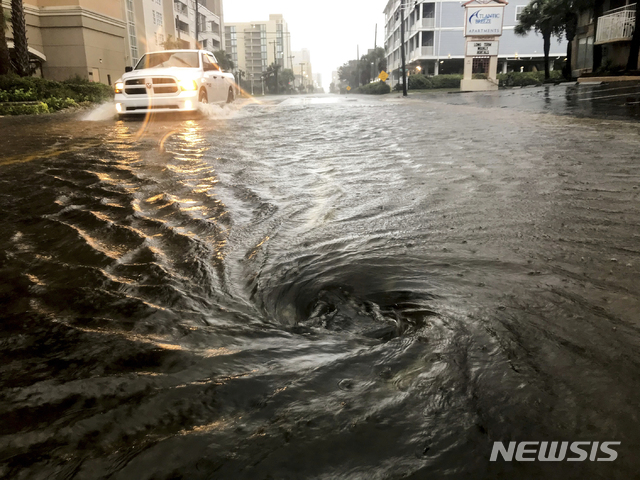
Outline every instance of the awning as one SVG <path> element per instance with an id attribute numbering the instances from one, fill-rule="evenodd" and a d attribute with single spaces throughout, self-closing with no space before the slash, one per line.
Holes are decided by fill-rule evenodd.
<path id="1" fill-rule="evenodd" d="M 31 47 L 28 47 L 28 50 L 31 55 L 43 61 L 46 61 L 46 56 L 41 52 Z M 10 50 L 14 49 L 14 42 L 8 39 L 7 43 Z"/>

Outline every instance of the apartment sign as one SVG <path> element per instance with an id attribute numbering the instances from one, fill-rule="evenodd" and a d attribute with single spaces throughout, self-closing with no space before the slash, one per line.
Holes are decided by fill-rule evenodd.
<path id="1" fill-rule="evenodd" d="M 466 55 L 471 57 L 480 56 L 498 56 L 498 47 L 499 43 L 496 41 L 468 41 L 467 44 L 467 48 Z"/>
<path id="2" fill-rule="evenodd" d="M 470 6 L 466 8 L 465 23 L 465 36 L 483 36 L 487 35 L 494 36 L 498 36 L 502 35 L 503 19 L 503 5 L 498 6 Z"/>

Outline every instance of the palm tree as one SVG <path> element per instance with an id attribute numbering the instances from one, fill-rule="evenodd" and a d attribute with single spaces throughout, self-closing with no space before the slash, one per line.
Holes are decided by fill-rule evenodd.
<path id="1" fill-rule="evenodd" d="M 218 61 L 218 64 L 221 69 L 228 72 L 232 71 L 236 67 L 230 55 L 223 50 L 214 51 L 214 55 Z"/>
<path id="2" fill-rule="evenodd" d="M 534 0 L 523 9 L 520 18 L 520 22 L 515 28 L 515 33 L 522 36 L 526 35 L 532 29 L 536 32 L 541 34 L 543 38 L 544 48 L 545 79 L 548 80 L 550 76 L 549 56 L 551 41 L 551 37 L 555 35 L 559 37 L 564 33 L 565 22 L 563 9 L 559 7 L 559 3 L 552 0 Z"/>
<path id="3" fill-rule="evenodd" d="M 0 75 L 5 75 L 9 73 L 11 68 L 11 63 L 9 51 L 5 33 L 6 23 L 7 20 L 4 14 L 2 7 L 0 5 Z"/>
<path id="4" fill-rule="evenodd" d="M 24 6 L 22 0 L 11 0 L 12 9 L 12 13 L 11 17 L 13 30 L 15 61 L 16 73 L 21 76 L 29 76 L 31 73 L 29 57 Z"/>

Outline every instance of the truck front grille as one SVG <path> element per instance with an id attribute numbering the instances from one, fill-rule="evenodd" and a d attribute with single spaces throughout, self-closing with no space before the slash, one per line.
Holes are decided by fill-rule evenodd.
<path id="1" fill-rule="evenodd" d="M 163 95 L 161 94 L 173 94 L 178 93 L 179 89 L 176 79 L 164 77 L 155 77 L 150 79 L 140 78 L 127 80 L 125 83 L 125 94 L 130 95 L 148 95 L 152 89 L 153 94 Z M 148 82 L 151 86 L 151 88 L 147 88 Z"/>

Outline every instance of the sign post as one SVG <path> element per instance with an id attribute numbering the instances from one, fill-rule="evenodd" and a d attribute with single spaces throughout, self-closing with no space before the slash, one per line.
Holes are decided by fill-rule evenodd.
<path id="1" fill-rule="evenodd" d="M 461 85 L 461 91 L 489 91 L 498 89 L 497 73 L 499 46 L 499 39 L 502 34 L 504 9 L 508 2 L 504 0 L 471 0 L 463 5 L 465 9 L 465 35 L 466 41 L 465 50 L 464 75 Z"/>

